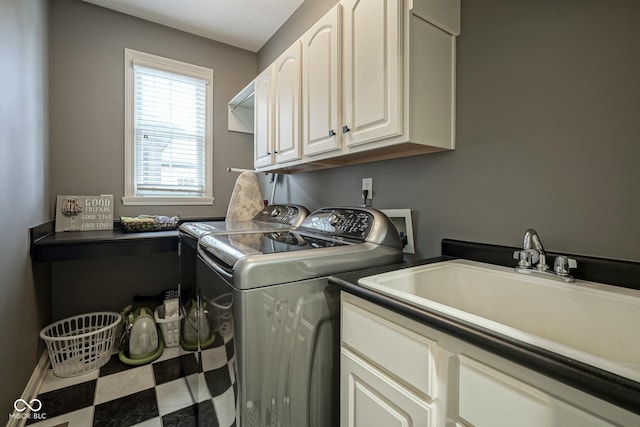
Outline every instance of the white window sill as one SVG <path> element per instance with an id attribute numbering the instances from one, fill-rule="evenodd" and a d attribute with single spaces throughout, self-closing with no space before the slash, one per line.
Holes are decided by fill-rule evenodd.
<path id="1" fill-rule="evenodd" d="M 184 205 L 182 206 L 191 205 L 213 205 L 214 197 L 194 197 L 170 198 L 148 197 L 126 197 L 127 196 L 121 198 L 124 206 L 169 206 Z"/>

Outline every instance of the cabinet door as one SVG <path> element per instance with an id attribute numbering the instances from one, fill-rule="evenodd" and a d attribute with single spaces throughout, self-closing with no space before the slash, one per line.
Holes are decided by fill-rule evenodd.
<path id="1" fill-rule="evenodd" d="M 403 101 L 402 78 L 402 0 L 346 0 L 343 20 L 344 96 L 344 121 L 347 145 L 352 146 L 402 134 L 402 105 Z"/>
<path id="2" fill-rule="evenodd" d="M 429 427 L 435 425 L 435 408 L 346 349 L 341 351 L 341 427 L 391 427 L 420 426 Z"/>
<path id="3" fill-rule="evenodd" d="M 399 324 L 382 317 L 347 301 L 343 301 L 341 313 L 342 325 L 342 344 L 369 359 L 374 361 L 392 376 L 405 383 L 410 384 L 413 388 L 431 399 L 438 398 L 436 364 L 437 343 Z"/>
<path id="4" fill-rule="evenodd" d="M 273 119 L 272 115 L 273 111 L 273 95 L 272 91 L 273 77 L 273 69 L 271 65 L 255 78 L 254 131 L 254 168 L 258 168 L 272 165 L 273 161 Z"/>
<path id="5" fill-rule="evenodd" d="M 303 152 L 305 156 L 337 150 L 342 147 L 342 141 L 340 129 L 341 91 L 339 78 L 340 74 L 340 31 L 341 5 L 337 5 L 302 36 L 303 51 Z"/>
<path id="6" fill-rule="evenodd" d="M 556 398 L 523 382 L 464 355 L 459 355 L 458 388 L 458 414 L 461 419 L 477 427 L 533 427 L 546 426 L 615 427 L 610 423 Z"/>
<path id="7" fill-rule="evenodd" d="M 300 129 L 301 70 L 301 45 L 298 40 L 274 62 L 274 133 L 275 159 L 276 163 L 280 163 L 295 160 L 301 158 Z"/>

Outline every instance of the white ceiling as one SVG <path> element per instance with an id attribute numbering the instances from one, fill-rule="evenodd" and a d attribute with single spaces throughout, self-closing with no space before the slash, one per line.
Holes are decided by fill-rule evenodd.
<path id="1" fill-rule="evenodd" d="M 255 52 L 259 50 L 264 44 L 305 0 L 83 0 L 87 2 L 204 37 Z"/>

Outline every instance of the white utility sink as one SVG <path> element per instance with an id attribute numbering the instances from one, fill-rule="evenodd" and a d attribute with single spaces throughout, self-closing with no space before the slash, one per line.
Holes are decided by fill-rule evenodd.
<path id="1" fill-rule="evenodd" d="M 544 348 L 640 382 L 640 291 L 578 280 L 571 284 L 517 273 L 511 268 L 463 260 L 454 260 L 389 272 L 360 279 L 360 285 L 428 311 L 443 313 L 528 343 Z"/>

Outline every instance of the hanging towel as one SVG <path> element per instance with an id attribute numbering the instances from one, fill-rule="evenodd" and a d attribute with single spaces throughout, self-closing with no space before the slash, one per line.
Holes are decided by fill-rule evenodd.
<path id="1" fill-rule="evenodd" d="M 230 199 L 225 221 L 243 221 L 252 219 L 263 207 L 263 199 L 256 174 L 252 172 L 242 172 L 237 179 Z"/>

